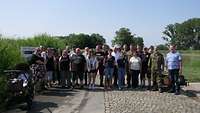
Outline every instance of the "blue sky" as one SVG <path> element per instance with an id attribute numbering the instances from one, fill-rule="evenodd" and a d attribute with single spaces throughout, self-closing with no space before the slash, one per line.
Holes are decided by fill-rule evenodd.
<path id="1" fill-rule="evenodd" d="M 145 45 L 152 45 L 163 43 L 165 42 L 161 39 L 163 30 L 166 25 L 177 22 L 182 22 L 190 18 L 196 17 L 200 18 L 200 0 L 0 0 L 0 33 L 4 35 L 17 37 L 22 36 L 32 36 L 36 34 L 45 32 L 54 35 L 67 35 L 71 33 L 100 33 L 106 39 L 109 44 L 115 35 L 115 31 L 122 27 L 126 27 L 130 29 L 132 33 L 133 33 L 144 38 Z"/>

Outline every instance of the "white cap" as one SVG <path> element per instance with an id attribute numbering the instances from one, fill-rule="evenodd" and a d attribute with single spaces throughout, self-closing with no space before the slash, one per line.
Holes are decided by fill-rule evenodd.
<path id="1" fill-rule="evenodd" d="M 113 48 L 120 48 L 121 46 L 117 44 L 113 46 L 115 47 Z"/>

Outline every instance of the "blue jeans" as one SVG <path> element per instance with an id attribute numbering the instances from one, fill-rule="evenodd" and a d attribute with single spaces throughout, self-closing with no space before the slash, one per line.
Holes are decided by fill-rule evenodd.
<path id="1" fill-rule="evenodd" d="M 171 87 L 170 85 L 171 90 L 175 91 L 179 91 L 180 90 L 180 86 L 178 82 L 179 70 L 180 69 L 171 69 L 173 70 L 168 70 L 169 72 L 169 77 L 171 81 Z"/>
<path id="2" fill-rule="evenodd" d="M 111 79 L 114 71 L 114 68 L 108 67 L 106 67 L 104 71 L 105 71 L 105 78 L 107 79 Z"/>
<path id="3" fill-rule="evenodd" d="M 125 68 L 118 68 L 118 86 L 120 89 L 123 85 L 124 78 L 125 74 Z"/>

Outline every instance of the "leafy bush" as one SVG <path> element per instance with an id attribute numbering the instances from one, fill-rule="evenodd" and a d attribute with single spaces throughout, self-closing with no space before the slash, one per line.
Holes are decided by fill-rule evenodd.
<path id="1" fill-rule="evenodd" d="M 11 68 L 18 63 L 23 62 L 24 62 L 24 60 L 21 56 L 20 49 L 18 48 L 20 48 L 18 44 L 17 45 L 16 40 L 8 39 L 0 39 L 0 73 L 4 72 L 3 71 L 3 70 Z"/>
<path id="2" fill-rule="evenodd" d="M 16 40 L 10 39 L 0 39 L 0 109 L 4 107 L 5 103 L 6 102 L 4 102 L 7 95 L 6 88 L 6 79 L 3 72 L 4 70 L 13 68 L 14 66 L 15 65 L 21 62 L 24 62 L 24 60 L 21 56 L 20 49 L 19 51 L 19 46 L 17 45 Z"/>
<path id="3" fill-rule="evenodd" d="M 48 35 L 46 34 L 39 34 L 41 35 L 37 35 L 31 38 L 21 39 L 8 39 L 10 38 L 0 36 L 0 109 L 3 108 L 5 99 L 7 95 L 6 88 L 6 81 L 3 71 L 9 69 L 13 69 L 15 65 L 20 63 L 24 63 L 25 61 L 21 55 L 20 48 L 23 46 L 30 46 L 37 47 L 41 45 L 47 47 L 60 48 L 64 48 L 65 46 L 63 39 L 59 39 Z"/>
<path id="4" fill-rule="evenodd" d="M 160 50 L 168 50 L 168 49 L 167 45 L 161 44 L 159 45 L 157 45 L 157 49 Z"/>
<path id="5" fill-rule="evenodd" d="M 5 109 L 5 103 L 6 105 L 5 100 L 5 99 L 7 95 L 7 91 L 6 82 L 6 78 L 1 75 L 0 76 L 0 113 L 2 109 Z"/>

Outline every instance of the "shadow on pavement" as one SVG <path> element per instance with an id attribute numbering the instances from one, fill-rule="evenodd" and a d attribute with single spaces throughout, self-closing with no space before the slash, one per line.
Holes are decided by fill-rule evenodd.
<path id="1" fill-rule="evenodd" d="M 190 90 L 181 90 L 182 93 L 181 94 L 193 99 L 194 100 L 200 102 L 200 98 L 196 95 L 200 94 L 200 91 Z"/>
<path id="2" fill-rule="evenodd" d="M 40 112 L 45 109 L 50 113 L 51 113 L 53 112 L 49 109 L 52 108 L 50 109 L 54 108 L 57 108 L 58 106 L 58 104 L 51 102 L 44 102 L 34 101 L 31 111 L 26 112 L 29 113 L 42 113 L 44 112 Z"/>
<path id="3" fill-rule="evenodd" d="M 52 108 L 57 108 L 58 106 L 58 104 L 51 102 L 44 102 L 34 101 L 32 107 L 30 111 L 27 110 L 27 108 L 26 104 L 21 104 L 10 107 L 5 113 L 16 113 L 14 112 L 19 113 L 42 113 L 44 112 L 40 112 L 45 109 L 48 110 L 49 113 L 51 113 L 53 112 L 49 109 Z"/>
<path id="4" fill-rule="evenodd" d="M 72 97 L 76 95 L 79 91 L 75 90 L 68 89 L 55 87 L 53 88 L 49 88 L 48 90 L 44 90 L 41 94 L 39 94 L 34 98 L 32 107 L 30 111 L 27 111 L 27 108 L 26 103 L 13 105 L 13 106 L 9 108 L 6 112 L 7 113 L 45 113 L 52 113 L 53 110 L 63 104 L 66 96 L 72 96 Z"/>
<path id="5" fill-rule="evenodd" d="M 41 95 L 48 96 L 56 96 L 63 97 L 68 96 L 72 96 L 77 92 L 79 91 L 69 89 L 59 88 L 51 88 L 47 90 L 42 93 Z"/>

